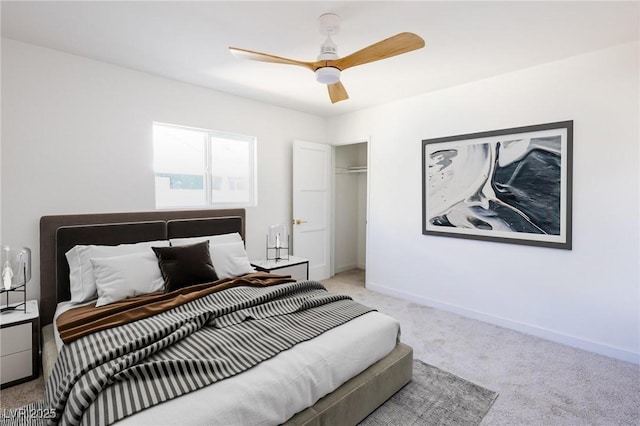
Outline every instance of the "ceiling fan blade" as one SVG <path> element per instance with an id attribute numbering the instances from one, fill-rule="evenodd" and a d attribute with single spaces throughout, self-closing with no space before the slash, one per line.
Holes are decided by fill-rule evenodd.
<path id="1" fill-rule="evenodd" d="M 333 65 L 341 70 L 391 57 L 425 47 L 425 41 L 419 36 L 413 33 L 403 32 L 362 49 L 347 56 L 334 61 Z"/>
<path id="2" fill-rule="evenodd" d="M 348 99 L 348 95 L 345 88 L 339 80 L 337 83 L 327 84 L 329 95 L 332 103 L 336 103 Z"/>
<path id="3" fill-rule="evenodd" d="M 283 64 L 296 65 L 304 67 L 313 71 L 317 68 L 313 63 L 295 60 L 264 53 L 249 50 L 233 47 L 229 47 L 229 50 L 236 56 L 241 58 L 246 59 L 257 61 L 276 63 Z"/>

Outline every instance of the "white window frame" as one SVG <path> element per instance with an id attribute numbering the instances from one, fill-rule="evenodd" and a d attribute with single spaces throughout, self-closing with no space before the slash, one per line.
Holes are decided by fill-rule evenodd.
<path id="1" fill-rule="evenodd" d="M 206 136 L 204 155 L 205 157 L 205 172 L 203 189 L 205 193 L 205 204 L 199 205 L 169 206 L 158 206 L 157 194 L 155 197 L 156 209 L 161 210 L 180 208 L 195 208 L 202 207 L 225 208 L 234 208 L 253 207 L 257 206 L 257 137 L 240 134 L 225 132 L 161 122 L 153 122 L 153 127 L 158 126 L 201 132 Z M 211 154 L 213 138 L 221 138 L 229 140 L 235 140 L 249 143 L 249 162 L 250 174 L 248 182 L 249 188 L 249 200 L 246 202 L 218 202 L 212 199 L 212 182 L 214 170 L 213 171 Z M 157 172 L 154 167 L 154 181 Z"/>

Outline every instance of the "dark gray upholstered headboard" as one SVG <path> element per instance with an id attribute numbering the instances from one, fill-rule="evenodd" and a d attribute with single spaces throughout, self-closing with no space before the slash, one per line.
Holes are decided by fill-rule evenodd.
<path id="1" fill-rule="evenodd" d="M 70 215 L 42 216 L 40 223 L 40 322 L 41 326 L 51 323 L 58 303 L 70 299 L 69 282 L 69 267 L 64 253 L 74 246 L 80 244 L 113 245 L 140 242 L 239 232 L 245 239 L 245 209 L 224 209 L 222 210 L 192 210 Z"/>

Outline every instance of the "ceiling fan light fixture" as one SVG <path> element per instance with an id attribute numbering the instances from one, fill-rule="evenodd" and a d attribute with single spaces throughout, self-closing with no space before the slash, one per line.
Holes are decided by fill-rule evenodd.
<path id="1" fill-rule="evenodd" d="M 320 53 L 317 60 L 313 62 L 308 62 L 296 60 L 265 53 L 232 47 L 228 47 L 232 53 L 241 57 L 257 61 L 299 66 L 314 72 L 318 82 L 327 86 L 329 97 L 332 103 L 343 101 L 349 98 L 346 89 L 340 80 L 342 71 L 357 66 L 389 58 L 424 47 L 425 43 L 421 37 L 413 33 L 407 32 L 400 33 L 363 48 L 342 58 L 338 57 L 336 44 L 332 41 L 332 36 L 338 34 L 340 30 L 340 17 L 334 13 L 325 13 L 319 17 L 319 32 L 327 37 L 320 47 Z"/>
<path id="2" fill-rule="evenodd" d="M 332 84 L 336 83 L 340 81 L 340 75 L 341 73 L 339 69 L 334 67 L 320 67 L 315 72 L 316 76 L 316 80 L 320 83 L 325 84 Z"/>

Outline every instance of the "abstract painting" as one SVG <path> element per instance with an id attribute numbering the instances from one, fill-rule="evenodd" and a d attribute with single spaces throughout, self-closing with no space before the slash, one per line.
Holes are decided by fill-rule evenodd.
<path id="1" fill-rule="evenodd" d="M 532 245 L 565 249 L 571 249 L 571 210 L 573 121 L 551 123 L 424 140 L 422 141 L 423 181 L 423 234 Z"/>

